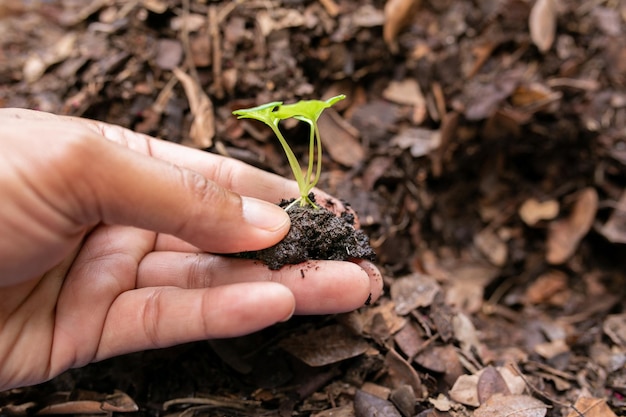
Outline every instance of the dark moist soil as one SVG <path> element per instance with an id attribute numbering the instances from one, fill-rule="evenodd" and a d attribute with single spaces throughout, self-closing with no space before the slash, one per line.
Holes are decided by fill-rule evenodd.
<path id="1" fill-rule="evenodd" d="M 251 259 L 256 259 L 262 261 L 272 270 L 277 270 L 288 264 L 297 264 L 309 260 L 339 260 L 360 259 L 375 260 L 375 253 L 369 243 L 368 236 L 361 230 L 355 228 L 355 219 L 353 214 L 345 209 L 339 216 L 321 205 L 315 208 L 310 205 L 301 206 L 296 204 L 287 210 L 291 220 L 291 226 L 290 230 L 284 239 L 276 245 L 266 249 L 241 253 L 236 256 Z M 295 199 L 283 200 L 278 205 L 284 208 L 289 206 Z M 315 202 L 313 193 L 309 197 Z"/>

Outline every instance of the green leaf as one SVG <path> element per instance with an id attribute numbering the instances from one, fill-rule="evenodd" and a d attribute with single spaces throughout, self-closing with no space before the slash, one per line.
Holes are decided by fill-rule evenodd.
<path id="1" fill-rule="evenodd" d="M 281 105 L 274 111 L 274 115 L 280 119 L 283 120 L 290 118 L 295 118 L 302 121 L 315 123 L 326 108 L 329 108 L 337 102 L 341 100 L 345 99 L 345 95 L 341 94 L 324 101 L 320 100 L 304 100 L 291 104 Z"/>
<path id="2" fill-rule="evenodd" d="M 238 116 L 238 119 L 248 118 L 249 119 L 254 119 L 270 125 L 276 125 L 277 121 L 281 119 L 276 117 L 276 110 L 282 106 L 283 102 L 275 101 L 258 106 L 250 108 L 245 109 L 241 109 L 233 111 L 234 115 Z"/>

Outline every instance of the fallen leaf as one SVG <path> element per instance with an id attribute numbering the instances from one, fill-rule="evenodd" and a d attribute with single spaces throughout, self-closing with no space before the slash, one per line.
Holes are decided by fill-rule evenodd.
<path id="1" fill-rule="evenodd" d="M 182 84 L 188 99 L 190 108 L 193 116 L 193 121 L 191 126 L 189 135 L 194 144 L 200 148 L 207 148 L 212 146 L 212 141 L 215 134 L 215 125 L 213 108 L 213 104 L 207 95 L 193 78 L 178 68 L 174 68 L 173 72 Z"/>
<path id="2" fill-rule="evenodd" d="M 600 233 L 612 243 L 626 243 L 626 192 L 623 192 L 614 210 L 611 214 L 608 220 L 604 225 L 597 227 L 599 233 Z"/>
<path id="3" fill-rule="evenodd" d="M 554 264 L 561 264 L 571 257 L 578 247 L 581 240 L 589 231 L 595 218 L 598 207 L 598 194 L 594 188 L 588 187 L 579 192 L 569 217 L 551 222 L 548 231 L 546 246 L 546 258 L 549 263 Z"/>
<path id="4" fill-rule="evenodd" d="M 325 110 L 318 121 L 318 125 L 321 137 L 324 138 L 322 145 L 334 161 L 348 167 L 353 167 L 361 163 L 365 156 L 365 152 L 359 141 L 359 131 L 348 122 L 334 109 L 330 108 Z"/>
<path id="5" fill-rule="evenodd" d="M 499 267 L 503 266 L 506 262 L 508 257 L 508 248 L 506 243 L 490 228 L 486 228 L 474 236 L 474 244 L 487 259 L 492 264 Z"/>
<path id="6" fill-rule="evenodd" d="M 481 263 L 477 262 L 465 262 L 448 270 L 448 275 L 452 284 L 446 293 L 446 303 L 450 305 L 458 308 L 465 312 L 470 313 L 476 312 L 480 310 L 483 304 L 484 298 L 484 289 L 499 273 L 499 269 L 485 262 Z"/>
<path id="7" fill-rule="evenodd" d="M 278 345 L 294 356 L 310 366 L 317 367 L 336 363 L 365 353 L 369 348 L 369 344 L 362 338 L 351 333 L 344 327 L 340 325 L 333 325 L 317 329 L 302 335 L 294 335 L 280 341 Z"/>
<path id="8" fill-rule="evenodd" d="M 415 125 L 420 125 L 424 122 L 427 113 L 426 100 L 417 81 L 411 78 L 408 78 L 400 81 L 391 81 L 382 94 L 385 99 L 399 104 L 413 106 L 413 115 L 412 120 Z"/>
<path id="9" fill-rule="evenodd" d="M 599 398 L 579 397 L 574 405 L 577 411 L 572 410 L 566 417 L 576 417 L 582 414 L 586 417 L 617 417 L 616 415 L 607 404 L 604 399 Z"/>
<path id="10" fill-rule="evenodd" d="M 459 313 L 454 316 L 452 321 L 455 338 L 460 342 L 461 348 L 464 352 L 469 352 L 474 349 L 479 350 L 480 344 L 477 332 L 473 324 L 468 316 L 462 313 Z"/>
<path id="11" fill-rule="evenodd" d="M 390 398 L 391 402 L 395 405 L 398 410 L 400 410 L 402 415 L 407 416 L 414 416 L 416 407 L 417 401 L 415 394 L 411 386 L 407 385 L 402 385 L 391 392 Z"/>
<path id="12" fill-rule="evenodd" d="M 75 45 L 78 37 L 77 33 L 70 32 L 60 38 L 51 46 L 46 47 L 45 52 L 38 54 L 31 54 L 26 60 L 23 67 L 23 76 L 25 81 L 29 83 L 37 81 L 45 72 L 50 66 L 62 61 L 69 57 L 76 50 Z"/>
<path id="13" fill-rule="evenodd" d="M 178 66 L 181 63 L 183 55 L 183 49 L 180 41 L 173 39 L 160 39 L 157 43 L 157 51 L 155 59 L 155 62 L 158 67 L 165 70 L 172 70 Z"/>
<path id="14" fill-rule="evenodd" d="M 555 2 L 555 0 L 537 0 L 531 10 L 529 17 L 529 28 L 531 39 L 537 48 L 543 53 L 547 52 L 551 47 L 554 41 L 556 33 L 557 9 Z"/>
<path id="15" fill-rule="evenodd" d="M 557 357 L 557 356 L 570 351 L 570 349 L 564 339 L 559 339 L 552 341 L 538 344 L 534 347 L 534 351 L 541 356 L 546 359 L 551 359 Z"/>
<path id="16" fill-rule="evenodd" d="M 392 386 L 397 387 L 404 385 L 410 385 L 416 395 L 422 395 L 422 385 L 419 376 L 413 366 L 393 349 L 390 349 L 385 357 L 385 365 L 387 369 L 387 372 L 392 381 Z"/>
<path id="17" fill-rule="evenodd" d="M 456 348 L 451 344 L 447 344 L 442 346 L 432 346 L 427 348 L 415 357 L 414 362 L 425 368 L 434 372 L 442 373 L 444 376 L 444 381 L 448 384 L 452 385 L 464 371 Z"/>
<path id="18" fill-rule="evenodd" d="M 520 207 L 518 213 L 523 222 L 529 226 L 533 226 L 543 220 L 552 220 L 558 215 L 559 209 L 559 202 L 553 199 L 545 201 L 540 201 L 534 198 L 528 198 Z"/>
<path id="19" fill-rule="evenodd" d="M 626 314 L 616 314 L 607 316 L 603 324 L 603 330 L 606 335 L 617 345 L 623 348 L 626 348 Z"/>
<path id="20" fill-rule="evenodd" d="M 506 382 L 498 370 L 492 366 L 486 366 L 480 375 L 477 385 L 478 398 L 480 403 L 484 403 L 495 394 L 500 394 L 507 395 L 511 394 Z"/>
<path id="21" fill-rule="evenodd" d="M 397 51 L 396 37 L 406 26 L 409 23 L 421 2 L 420 0 L 387 0 L 384 10 L 385 21 L 383 27 L 383 39 L 392 51 Z"/>
<path id="22" fill-rule="evenodd" d="M 358 389 L 354 398 L 354 408 L 356 417 L 403 417 L 391 402 L 390 402 Z"/>
<path id="23" fill-rule="evenodd" d="M 321 411 L 319 413 L 315 413 L 311 414 L 311 417 L 355 417 L 355 412 L 354 408 L 352 404 L 343 406 L 336 407 Z"/>
<path id="24" fill-rule="evenodd" d="M 531 304 L 540 304 L 548 301 L 558 293 L 564 291 L 568 288 L 568 280 L 567 276 L 564 272 L 556 270 L 551 270 L 537 277 L 531 285 L 527 289 L 524 296 L 525 301 Z"/>
<path id="25" fill-rule="evenodd" d="M 547 407 L 544 403 L 530 396 L 524 395 L 508 395 L 496 394 L 474 411 L 474 417 L 499 417 L 503 416 L 510 417 L 542 417 L 546 415 Z"/>
<path id="26" fill-rule="evenodd" d="M 413 358 L 423 347 L 425 340 L 422 331 L 413 322 L 409 322 L 393 337 L 396 344 L 407 358 Z"/>
<path id="27" fill-rule="evenodd" d="M 431 152 L 439 147 L 441 143 L 441 134 L 439 130 L 428 129 L 424 128 L 405 128 L 391 139 L 391 144 L 400 148 L 401 149 L 409 149 L 411 155 L 415 158 L 430 154 Z"/>
<path id="28" fill-rule="evenodd" d="M 405 315 L 416 308 L 429 306 L 433 301 L 435 296 L 441 289 L 438 283 L 431 276 L 415 273 L 405 277 L 396 279 L 391 286 L 390 291 L 391 297 L 395 304 L 395 310 L 397 314 Z"/>
<path id="29" fill-rule="evenodd" d="M 474 407 L 478 407 L 480 404 L 477 390 L 477 386 L 479 379 L 479 375 L 461 375 L 456 381 L 449 392 L 450 398 L 455 401 L 462 404 Z"/>

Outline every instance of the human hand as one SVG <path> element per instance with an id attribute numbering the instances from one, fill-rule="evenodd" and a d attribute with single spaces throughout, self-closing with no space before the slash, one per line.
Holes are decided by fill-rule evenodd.
<path id="1" fill-rule="evenodd" d="M 360 307 L 368 298 L 377 299 L 382 291 L 381 273 L 369 262 L 316 261 L 303 280 L 296 265 L 273 272 L 257 262 L 214 255 L 265 248 L 278 242 L 289 230 L 289 218 L 283 210 L 268 202 L 299 195 L 296 183 L 239 162 L 155 139 L 119 127 L 88 120 L 17 109 L 0 109 L 0 190 L 3 208 L 0 212 L 0 390 L 42 382 L 68 369 L 128 352 L 168 346 L 189 341 L 243 335 L 289 318 L 293 314 L 322 314 L 348 311 Z"/>

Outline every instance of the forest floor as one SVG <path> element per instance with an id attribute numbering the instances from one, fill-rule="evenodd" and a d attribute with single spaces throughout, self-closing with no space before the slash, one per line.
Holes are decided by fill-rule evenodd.
<path id="1" fill-rule="evenodd" d="M 321 188 L 351 203 L 370 239 L 385 278 L 385 294 L 377 303 L 346 315 L 298 318 L 249 336 L 127 355 L 66 372 L 46 384 L 0 393 L 0 415 L 38 412 L 71 414 L 122 413 L 155 416 L 544 416 L 626 416 L 626 165 L 626 2 L 619 0 L 383 0 L 117 1 L 35 0 L 14 2 L 0 1 L 0 107 L 24 107 L 97 119 L 235 158 L 288 177 L 291 173 L 279 146 L 258 123 L 234 119 L 232 110 L 264 103 L 347 95 L 319 122 L 325 142 Z M 288 125 L 288 135 L 298 155 L 305 155 L 308 137 L 301 125 Z"/>

